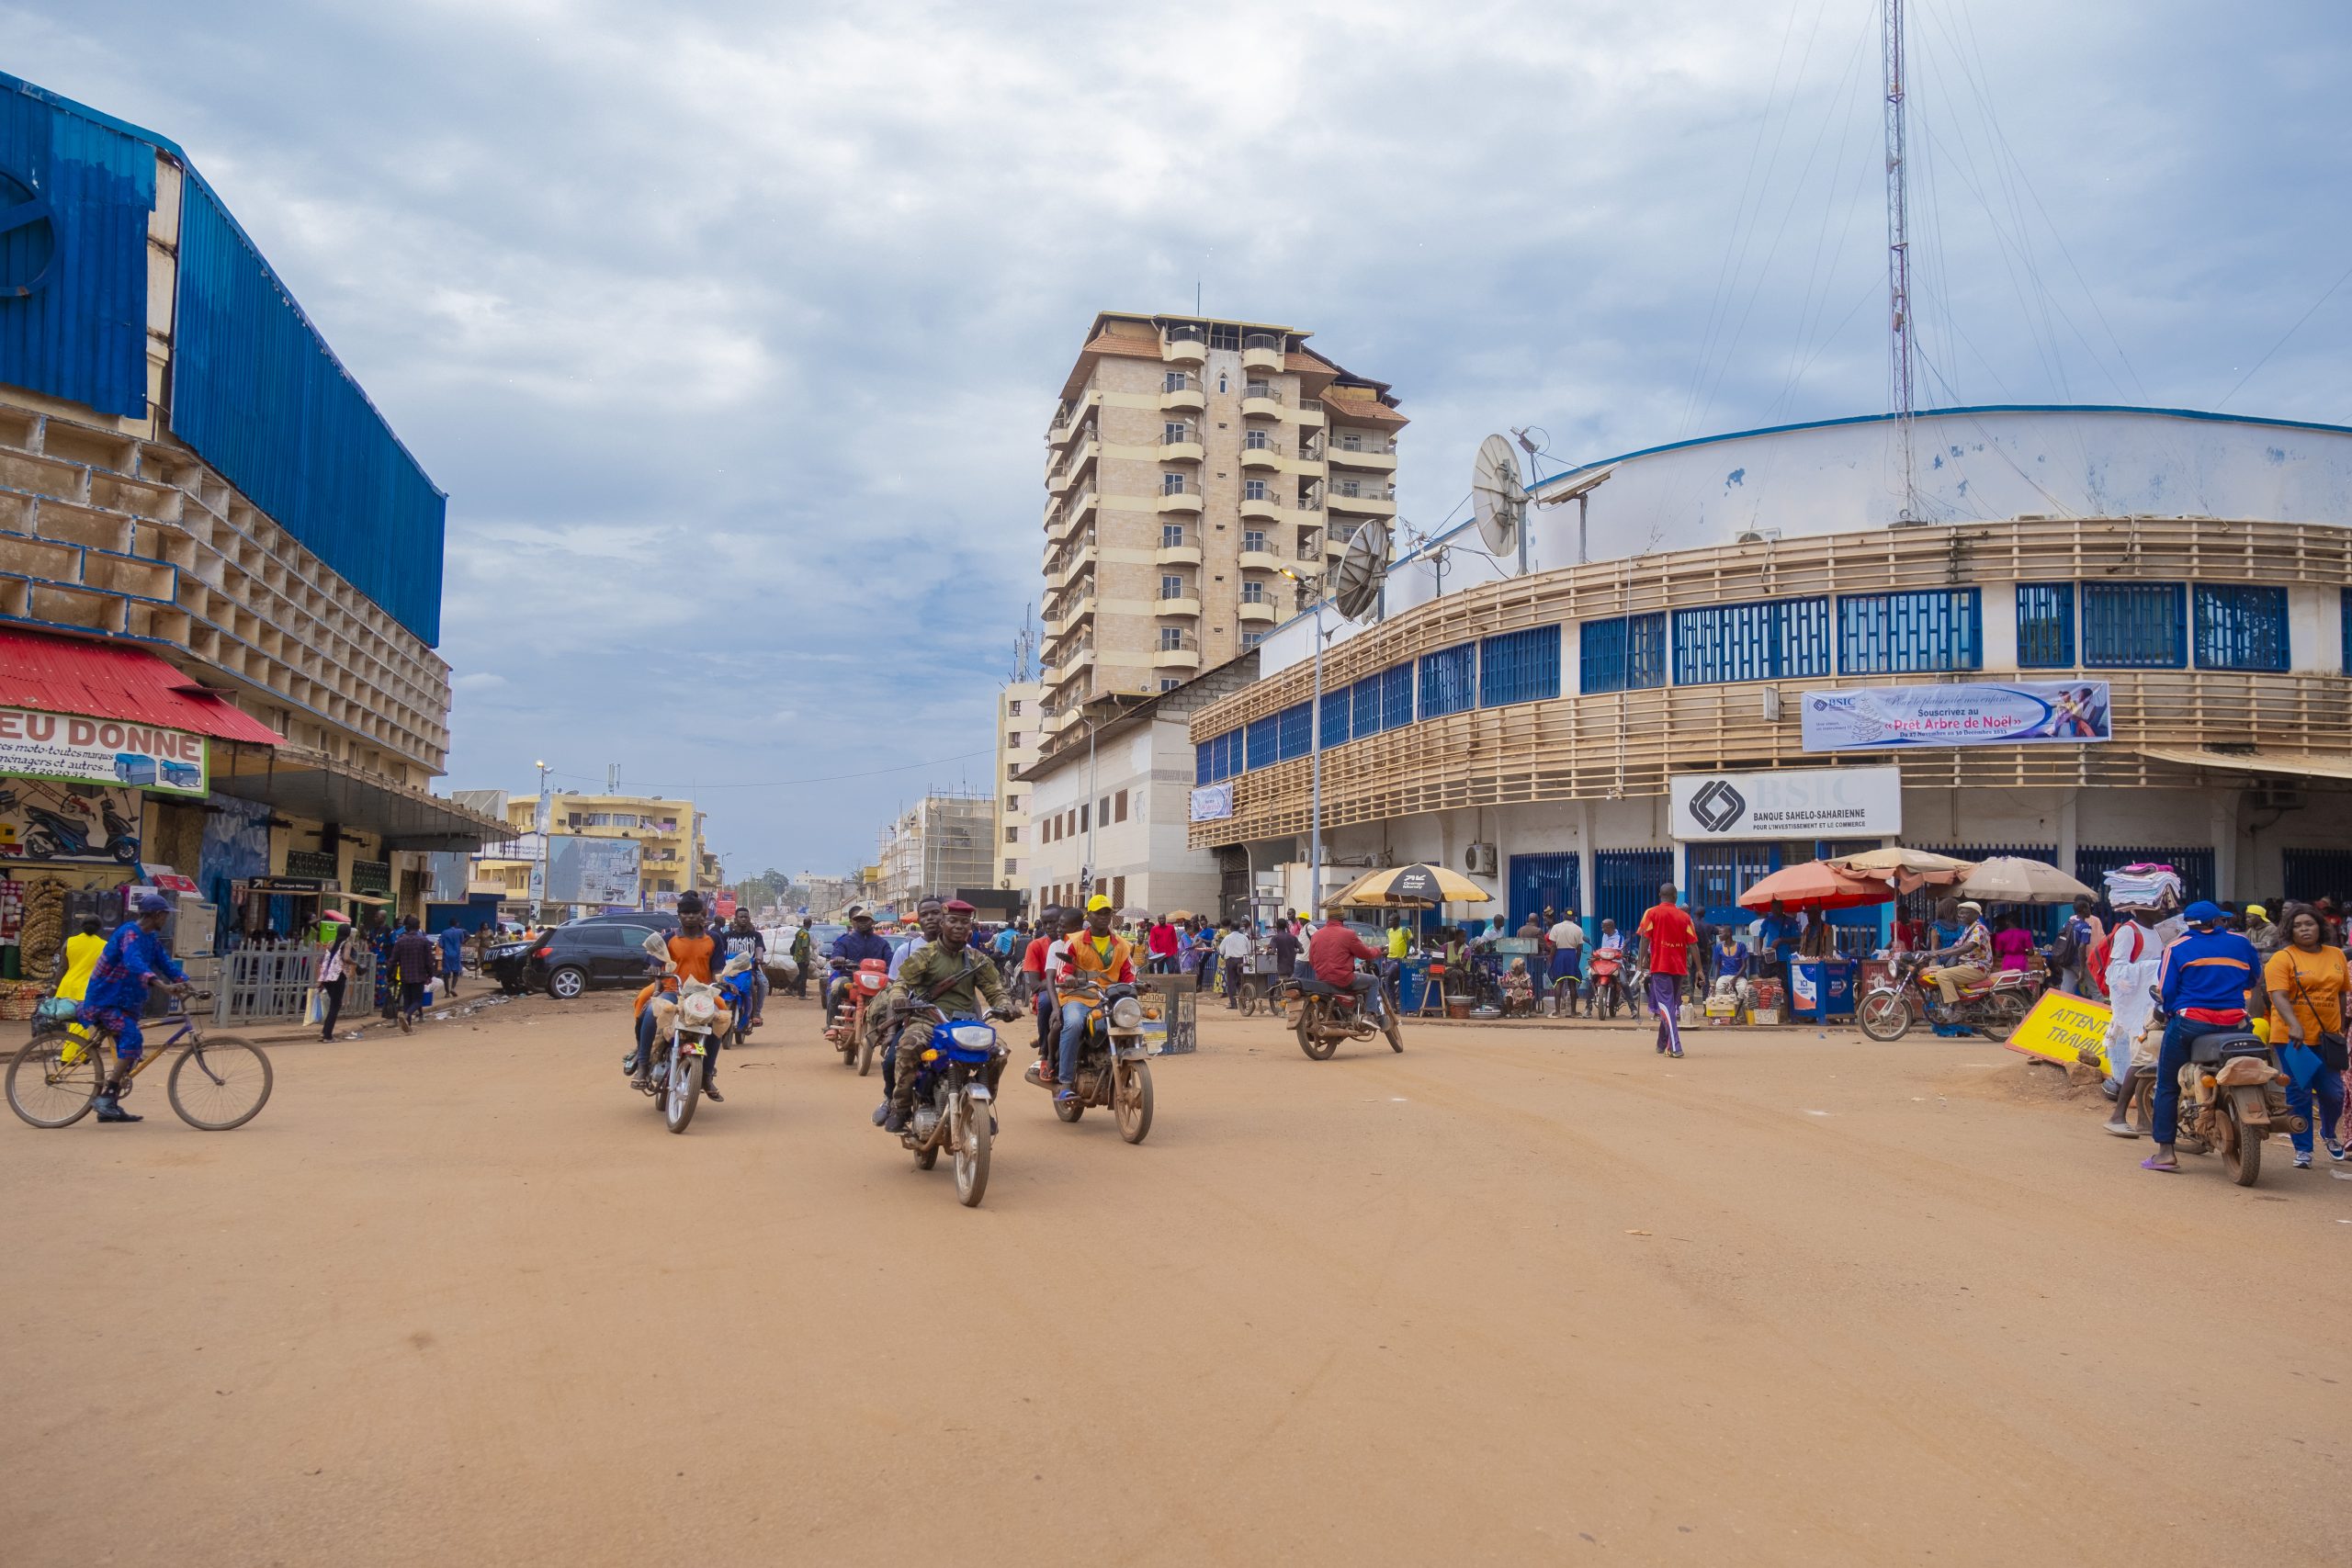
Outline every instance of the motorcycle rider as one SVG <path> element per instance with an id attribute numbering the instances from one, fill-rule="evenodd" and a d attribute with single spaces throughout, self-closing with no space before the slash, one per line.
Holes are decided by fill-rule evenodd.
<path id="1" fill-rule="evenodd" d="M 889 1085 L 888 1022 L 904 1001 L 907 994 L 901 981 L 905 964 L 924 949 L 937 942 L 943 934 L 945 900 L 936 895 L 928 895 L 918 900 L 917 921 L 920 934 L 916 941 L 894 949 L 888 966 L 889 984 L 868 1006 L 865 1026 L 885 1043 L 885 1087 Z"/>
<path id="2" fill-rule="evenodd" d="M 750 952 L 753 962 L 749 976 L 752 981 L 752 1015 L 746 1022 L 746 1031 L 763 1023 L 763 1005 L 769 992 L 764 940 L 754 926 L 748 909 L 739 908 L 727 932 L 730 952 Z"/>
<path id="3" fill-rule="evenodd" d="M 2158 1052 L 2153 1094 L 2151 1138 L 2156 1146 L 2142 1168 L 2161 1172 L 2178 1171 L 2175 1150 L 2181 1070 L 2188 1061 L 2190 1044 L 2199 1035 L 2245 1026 L 2247 1017 L 2246 992 L 2256 977 L 2259 964 L 2253 944 L 2242 934 L 2223 929 L 2224 915 L 2213 902 L 2199 899 L 2182 912 L 2190 931 L 2165 950 L 2160 985 L 2161 1007 L 2166 1020 Z"/>
<path id="4" fill-rule="evenodd" d="M 1955 908 L 1963 926 L 1952 944 L 1924 955 L 1924 977 L 1939 987 L 1945 1009 L 1956 1008 L 1962 987 L 1983 983 L 1992 974 L 1992 936 L 1983 919 L 1983 906 L 1973 900 L 1962 900 Z M 1952 961 L 1939 964 L 1939 959 Z"/>
<path id="5" fill-rule="evenodd" d="M 1306 962 L 1316 979 L 1338 991 L 1357 993 L 1370 1019 L 1382 1020 L 1385 1012 L 1386 996 L 1376 973 L 1359 973 L 1355 966 L 1358 959 L 1377 965 L 1384 954 L 1362 940 L 1346 923 L 1339 909 L 1327 910 L 1326 923 L 1312 935 L 1306 946 Z"/>
<path id="6" fill-rule="evenodd" d="M 1091 985 L 1132 984 L 1135 977 L 1133 945 L 1114 931 L 1112 900 L 1098 893 L 1088 901 L 1084 930 L 1069 934 L 1062 947 L 1061 967 L 1048 976 L 1057 982 L 1066 979 Z M 1078 1064 L 1090 1010 L 1087 1000 L 1074 996 L 1060 1002 L 1059 1072 L 1054 1081 L 1056 1100 L 1074 1100 Z"/>
<path id="7" fill-rule="evenodd" d="M 654 1042 L 675 1005 L 665 998 L 686 979 L 712 985 L 728 959 L 728 942 L 724 933 L 707 929 L 702 897 L 692 890 L 680 894 L 677 908 L 681 931 L 666 940 L 667 952 L 678 973 L 662 976 L 639 993 L 636 1027 L 638 1048 L 625 1065 L 638 1089 L 648 1089 L 654 1055 Z M 707 1050 L 703 1057 L 702 1092 L 715 1103 L 725 1102 L 715 1083 L 716 1050 Z"/>
<path id="8" fill-rule="evenodd" d="M 959 898 L 940 904 L 936 939 L 912 951 L 895 987 L 911 1005 L 937 1008 L 950 1019 L 978 1017 L 985 998 L 988 1015 L 1001 1021 L 1017 1018 L 1018 1010 L 988 954 L 969 945 L 974 907 Z M 930 1040 L 933 1023 L 920 1014 L 899 1021 L 894 1012 L 892 1019 L 900 1025 L 885 1066 L 889 1096 L 876 1118 L 888 1132 L 902 1132 L 910 1120 L 921 1052 Z"/>
<path id="9" fill-rule="evenodd" d="M 861 904 L 850 909 L 850 929 L 835 939 L 828 953 L 829 961 L 836 968 L 825 989 L 826 1018 L 829 1023 L 834 1019 L 847 992 L 850 976 L 865 958 L 878 959 L 887 964 L 893 956 L 891 944 L 875 931 L 873 912 Z"/>

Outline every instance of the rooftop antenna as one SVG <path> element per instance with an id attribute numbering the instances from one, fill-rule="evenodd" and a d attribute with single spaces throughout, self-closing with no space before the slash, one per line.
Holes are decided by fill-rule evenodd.
<path id="1" fill-rule="evenodd" d="M 1528 496 L 1511 442 L 1498 434 L 1485 438 L 1475 457 L 1472 485 L 1473 506 L 1477 526 L 1490 552 L 1498 558 L 1516 549 L 1518 574 L 1524 574 L 1528 568 L 1525 521 Z"/>
<path id="2" fill-rule="evenodd" d="M 1917 521 L 1919 512 L 1913 448 L 1914 391 L 1913 363 L 1915 350 L 1908 301 L 1907 203 L 1904 73 L 1904 0 L 1883 0 L 1890 327 L 1890 393 L 1903 489 L 1903 504 L 1898 522 Z"/>
<path id="3" fill-rule="evenodd" d="M 1015 639 L 1015 666 L 1013 679 L 1016 683 L 1028 683 L 1036 679 L 1037 633 L 1033 624 L 1035 605 L 1034 602 L 1024 607 L 1024 616 L 1022 628 Z"/>

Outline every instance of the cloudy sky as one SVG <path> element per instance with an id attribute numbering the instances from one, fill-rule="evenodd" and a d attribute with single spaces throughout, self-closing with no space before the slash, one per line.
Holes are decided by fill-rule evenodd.
<path id="1" fill-rule="evenodd" d="M 693 792 L 732 869 L 840 869 L 868 858 L 882 818 L 929 784 L 988 786 L 990 701 L 1038 586 L 1043 425 L 1084 327 L 1100 308 L 1190 310 L 1298 324 L 1351 369 L 1394 382 L 1409 415 L 1399 479 L 1407 521 L 1432 526 L 1464 502 L 1470 450 L 1488 429 L 1533 424 L 1559 466 L 1682 436 L 1886 406 L 1877 0 L 1553 0 L 1548 4 L 864 5 L 426 0 L 285 6 L 237 0 L 0 0 L 0 67 L 173 137 L 190 152 L 450 499 L 444 651 L 458 671 L 450 787 L 527 788 L 541 756 L 562 784 Z M 2338 0 L 1913 0 L 1911 97 L 1925 402 L 2120 401 L 2343 421 L 2352 282 L 2324 299 L 2352 263 L 2352 10 Z"/>

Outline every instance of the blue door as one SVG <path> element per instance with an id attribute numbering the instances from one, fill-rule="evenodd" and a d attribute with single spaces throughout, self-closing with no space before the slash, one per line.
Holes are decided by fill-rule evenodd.
<path id="1" fill-rule="evenodd" d="M 1510 930 L 1516 931 L 1531 913 L 1539 916 L 1546 907 L 1556 911 L 1575 908 L 1579 895 L 1580 858 L 1576 852 L 1510 856 L 1508 887 Z"/>
<path id="2" fill-rule="evenodd" d="M 1613 919 L 1630 945 L 1641 917 L 1656 900 L 1659 886 L 1673 878 L 1673 855 L 1671 850 L 1601 852 L 1596 856 L 1596 919 Z"/>

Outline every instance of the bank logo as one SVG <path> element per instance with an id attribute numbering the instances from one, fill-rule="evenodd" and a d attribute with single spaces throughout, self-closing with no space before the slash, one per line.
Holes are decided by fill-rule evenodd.
<path id="1" fill-rule="evenodd" d="M 1717 779 L 1702 787 L 1690 801 L 1690 810 L 1694 819 L 1709 831 L 1724 832 L 1738 821 L 1747 810 L 1747 802 L 1727 781 Z"/>

